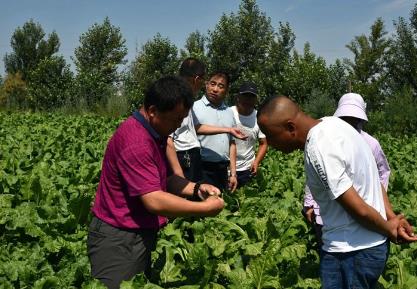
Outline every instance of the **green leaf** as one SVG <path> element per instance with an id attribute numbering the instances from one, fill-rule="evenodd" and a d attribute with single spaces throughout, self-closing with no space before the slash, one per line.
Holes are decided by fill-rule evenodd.
<path id="1" fill-rule="evenodd" d="M 166 247 L 165 250 L 166 256 L 166 260 L 165 264 L 160 273 L 161 280 L 163 283 L 167 283 L 172 282 L 183 280 L 184 278 L 181 273 L 181 268 L 175 263 L 174 256 L 174 249 Z"/>
<path id="2" fill-rule="evenodd" d="M 262 249 L 264 245 L 264 242 L 259 242 L 255 243 L 249 244 L 245 246 L 245 254 L 251 256 L 257 256 L 263 253 Z"/>

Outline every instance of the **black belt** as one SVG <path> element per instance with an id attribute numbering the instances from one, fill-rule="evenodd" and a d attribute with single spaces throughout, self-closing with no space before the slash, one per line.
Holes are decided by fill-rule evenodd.
<path id="1" fill-rule="evenodd" d="M 185 154 L 186 152 L 193 153 L 200 153 L 200 148 L 198 147 L 194 147 L 196 148 L 192 148 L 187 150 L 179 151 L 177 151 L 177 154 Z"/>
<path id="2" fill-rule="evenodd" d="M 200 152 L 200 148 L 198 147 L 194 147 L 196 148 L 187 149 L 189 150 L 177 151 L 177 153 L 194 152 L 195 151 Z"/>
<path id="3" fill-rule="evenodd" d="M 213 162 L 203 161 L 202 163 L 202 167 L 205 169 L 211 170 L 226 169 L 228 167 L 229 163 L 229 161 Z"/>

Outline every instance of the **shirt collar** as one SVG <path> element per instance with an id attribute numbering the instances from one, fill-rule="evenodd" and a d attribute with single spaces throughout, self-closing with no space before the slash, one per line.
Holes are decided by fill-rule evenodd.
<path id="1" fill-rule="evenodd" d="M 202 98 L 202 101 L 206 106 L 210 106 L 217 109 L 224 109 L 228 107 L 226 105 L 223 101 L 218 107 L 213 105 L 207 98 L 205 94 Z"/>
<path id="2" fill-rule="evenodd" d="M 162 138 L 151 126 L 150 124 L 145 118 L 139 111 L 135 111 L 133 114 L 133 116 L 152 136 L 155 139 L 161 140 Z"/>

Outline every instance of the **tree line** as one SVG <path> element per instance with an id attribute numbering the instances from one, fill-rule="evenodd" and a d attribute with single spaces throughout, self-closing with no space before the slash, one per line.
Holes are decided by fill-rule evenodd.
<path id="1" fill-rule="evenodd" d="M 106 17 L 102 23 L 96 23 L 80 36 L 79 44 L 71 58 L 75 66 L 75 72 L 71 71 L 70 66 L 59 53 L 60 39 L 55 31 L 47 36 L 40 24 L 31 19 L 15 30 L 10 40 L 12 51 L 3 57 L 6 74 L 0 77 L 0 105 L 1 109 L 43 111 L 62 110 L 76 112 L 103 112 L 111 114 L 123 114 L 140 105 L 146 88 L 154 80 L 164 75 L 176 73 L 183 58 L 192 56 L 203 60 L 211 70 L 223 70 L 230 73 L 232 82 L 231 98 L 242 80 L 251 80 L 258 84 L 262 97 L 277 94 L 287 95 L 302 105 L 306 111 L 316 117 L 332 114 L 341 95 L 350 91 L 360 93 L 367 103 L 370 116 L 369 130 L 384 128 L 396 133 L 411 133 L 417 131 L 417 117 L 415 113 L 417 89 L 417 3 L 411 11 L 409 19 L 400 17 L 394 21 L 394 32 L 389 35 L 381 18 L 377 18 L 367 33 L 355 37 L 345 46 L 352 52 L 352 59 L 337 59 L 333 64 L 327 64 L 323 57 L 313 53 L 309 43 L 305 43 L 303 51 L 297 51 L 294 47 L 296 35 L 288 22 L 279 22 L 278 27 L 273 26 L 269 17 L 261 11 L 255 0 L 242 0 L 237 12 L 222 15 L 214 29 L 203 33 L 196 31 L 188 35 L 184 48 L 179 49 L 167 38 L 158 33 L 141 47 L 133 61 L 127 65 L 127 48 L 121 31 Z"/>

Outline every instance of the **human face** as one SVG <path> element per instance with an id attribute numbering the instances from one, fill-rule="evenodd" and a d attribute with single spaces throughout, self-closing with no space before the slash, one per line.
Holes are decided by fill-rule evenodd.
<path id="1" fill-rule="evenodd" d="M 239 114 L 244 115 L 250 115 L 254 110 L 257 100 L 257 99 L 256 95 L 250 93 L 246 93 L 244 94 L 240 94 L 237 96 L 237 100 L 236 104 Z"/>
<path id="2" fill-rule="evenodd" d="M 157 111 L 155 107 L 151 106 L 148 113 L 149 117 L 149 121 L 151 125 L 156 131 L 159 135 L 164 136 L 168 136 L 176 130 L 176 129 L 180 127 L 183 120 L 189 114 L 189 109 L 186 109 L 182 103 L 176 105 L 174 109 L 169 111 L 163 112 Z"/>
<path id="3" fill-rule="evenodd" d="M 258 120 L 258 124 L 261 130 L 265 134 L 267 141 L 268 145 L 276 149 L 285 153 L 290 153 L 297 149 L 298 147 L 295 141 L 295 134 L 294 129 L 291 124 L 283 124 L 275 125 L 270 122 L 265 116 L 261 116 Z"/>
<path id="4" fill-rule="evenodd" d="M 360 131 L 362 130 L 363 124 L 364 121 L 361 119 L 353 117 L 348 117 L 342 116 L 344 117 L 339 117 L 343 120 L 348 123 L 357 130 Z"/>
<path id="5" fill-rule="evenodd" d="M 206 83 L 206 96 L 207 98 L 210 102 L 211 103 L 216 106 L 220 106 L 223 102 L 227 93 L 228 87 L 227 81 L 226 80 L 223 76 L 219 75 L 213 75 Z"/>

